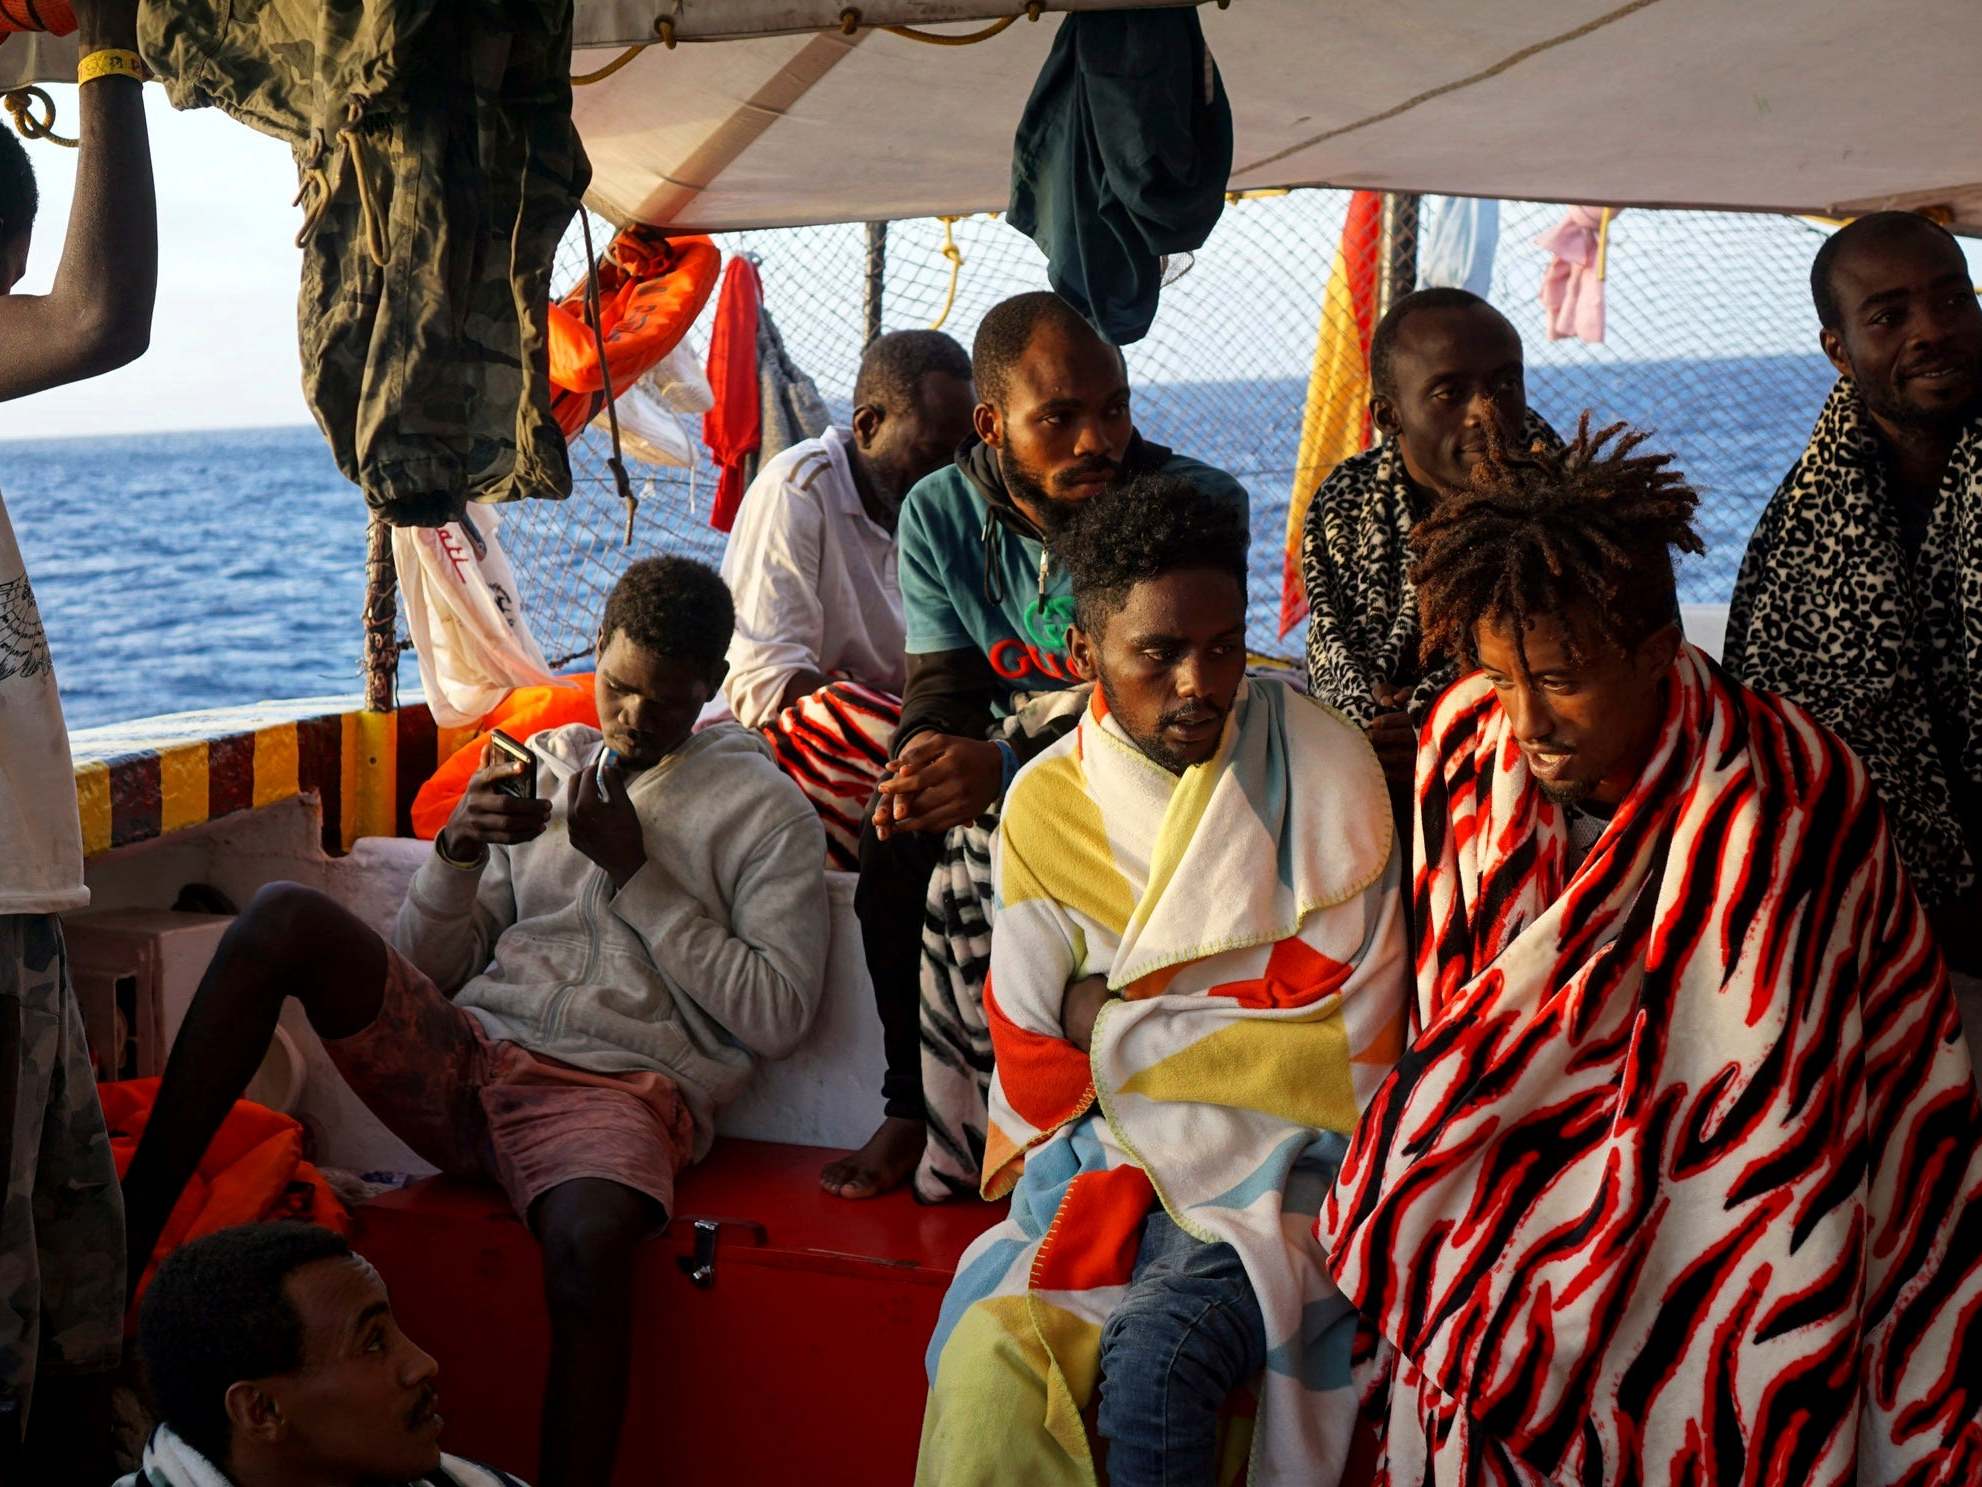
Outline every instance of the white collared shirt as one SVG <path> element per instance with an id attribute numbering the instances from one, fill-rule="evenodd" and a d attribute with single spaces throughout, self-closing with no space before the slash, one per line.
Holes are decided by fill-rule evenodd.
<path id="1" fill-rule="evenodd" d="M 772 721 L 790 677 L 806 669 L 844 676 L 899 697 L 905 682 L 905 630 L 894 537 L 866 514 L 849 465 L 851 436 L 837 427 L 785 450 L 763 468 L 744 497 L 720 570 L 735 600 L 736 626 L 723 693 L 737 721 L 752 728 Z"/>

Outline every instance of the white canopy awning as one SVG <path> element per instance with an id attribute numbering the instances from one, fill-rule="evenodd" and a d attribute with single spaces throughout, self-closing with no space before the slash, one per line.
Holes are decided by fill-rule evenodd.
<path id="1" fill-rule="evenodd" d="M 1572 0 L 1235 0 L 1200 12 L 1236 114 L 1235 189 L 1321 184 L 1630 206 L 1692 206 L 1848 215 L 1888 205 L 1949 205 L 1961 226 L 1982 231 L 1981 2 L 1964 0 Z M 1021 0 L 580 0 L 578 73 L 597 69 L 668 21 L 676 46 L 652 45 L 609 78 L 578 90 L 576 114 L 595 165 L 592 202 L 611 217 L 708 230 L 996 210 L 1006 204 L 1011 136 L 1061 17 L 1020 22 L 976 46 L 933 46 L 876 28 L 893 24 L 964 32 L 1025 9 Z M 73 49 L 19 36 L 0 48 L 0 75 L 72 76 Z M 1121 0 L 1049 0 L 1048 12 L 1108 8 Z M 857 29 L 839 29 L 851 6 Z"/>
<path id="2" fill-rule="evenodd" d="M 1982 227 L 1981 4 L 1967 0 L 1560 0 L 1239 0 L 1200 12 L 1236 115 L 1235 189 L 1317 184 L 1597 203 L 1767 209 L 1846 215 L 1890 204 L 1948 203 L 1966 225 Z M 609 214 L 705 230 L 1000 209 L 1006 203 L 1011 136 L 1060 19 L 1051 16 L 968 47 L 936 47 L 872 29 L 650 48 L 610 79 L 578 91 L 577 114 L 595 163 L 594 203 Z M 838 0 L 721 0 L 725 16 L 827 20 L 845 7 Z M 1019 8 L 1010 0 L 898 1 L 862 14 L 980 17 Z M 598 10 L 649 15 L 649 4 L 601 0 Z M 591 49 L 576 66 L 594 69 L 610 58 Z"/>

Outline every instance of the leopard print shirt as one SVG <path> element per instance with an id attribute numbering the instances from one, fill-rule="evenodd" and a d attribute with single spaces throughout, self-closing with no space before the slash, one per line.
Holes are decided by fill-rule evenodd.
<path id="1" fill-rule="evenodd" d="M 1978 847 L 1965 833 L 1957 800 L 1982 793 L 1982 570 L 1982 416 L 1969 424 L 1949 461 L 1917 558 L 1909 561 L 1886 487 L 1885 459 L 1876 428 L 1850 378 L 1843 378 L 1827 400 L 1805 452 L 1772 495 L 1744 556 L 1731 605 L 1724 656 L 1725 669 L 1751 687 L 1780 694 L 1800 704 L 1859 753 L 1880 793 L 1895 843 L 1923 902 L 1932 907 L 1962 899 L 1976 886 Z"/>

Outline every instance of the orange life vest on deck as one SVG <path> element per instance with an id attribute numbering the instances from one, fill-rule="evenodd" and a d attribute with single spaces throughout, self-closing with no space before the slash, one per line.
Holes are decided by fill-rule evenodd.
<path id="1" fill-rule="evenodd" d="M 275 1219 L 294 1219 L 349 1233 L 349 1219 L 340 1201 L 313 1165 L 303 1159 L 303 1130 L 297 1119 L 243 1099 L 237 1101 L 208 1146 L 191 1180 L 177 1201 L 144 1272 L 137 1295 L 129 1298 L 133 1312 L 159 1261 L 181 1244 L 229 1226 Z M 119 1179 L 125 1175 L 155 1105 L 160 1080 L 156 1077 L 98 1085 L 98 1091 Z"/>
<path id="2" fill-rule="evenodd" d="M 722 254 L 707 236 L 668 236 L 662 229 L 635 223 L 616 234 L 598 265 L 601 325 L 613 392 L 621 394 L 679 344 L 701 312 L 717 282 Z M 549 311 L 548 334 L 553 413 L 568 438 L 582 430 L 604 407 L 604 382 L 593 332 L 586 317 L 583 281 Z"/>

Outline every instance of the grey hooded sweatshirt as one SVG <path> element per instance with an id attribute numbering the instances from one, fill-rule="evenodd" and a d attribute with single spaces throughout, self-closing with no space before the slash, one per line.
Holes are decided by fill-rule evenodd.
<path id="1" fill-rule="evenodd" d="M 828 931 L 824 833 L 814 809 L 755 734 L 731 725 L 711 727 L 629 783 L 629 795 L 642 823 L 647 862 L 616 894 L 606 873 L 571 845 L 563 797 L 570 776 L 594 768 L 603 738 L 597 729 L 575 724 L 535 737 L 539 794 L 555 802 L 545 834 L 523 846 L 492 846 L 480 866 L 456 866 L 436 853 L 420 868 L 397 920 L 394 941 L 400 952 L 481 1023 L 488 1035 L 594 1072 L 660 1071 L 679 1085 L 694 1117 L 696 1157 L 709 1150 L 716 1108 L 740 1092 L 757 1058 L 781 1058 L 804 1036 L 821 997 Z"/>

